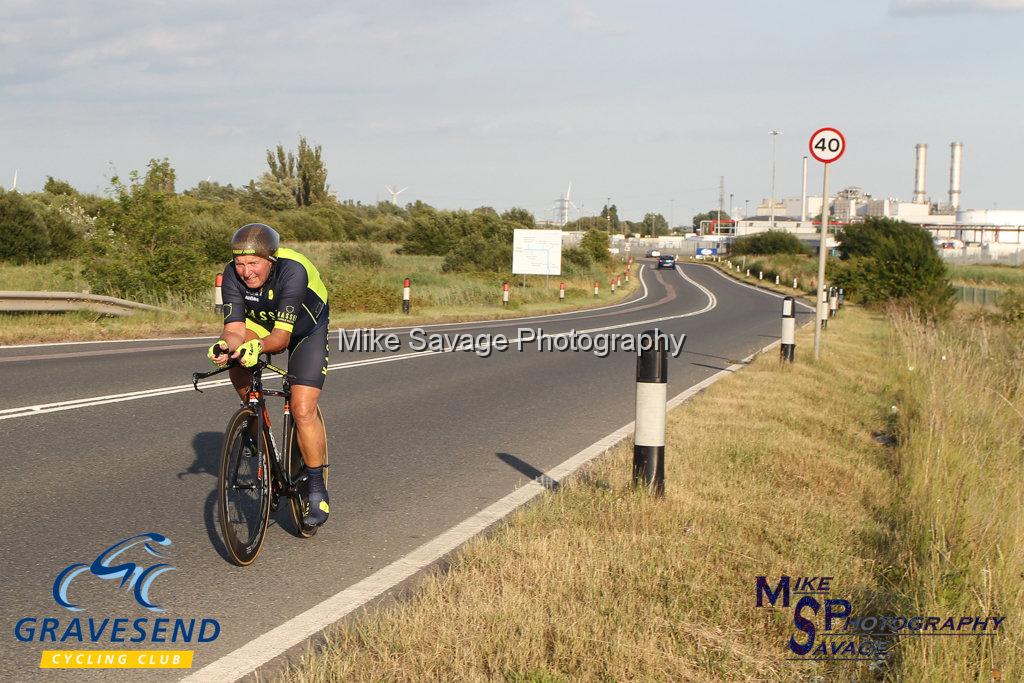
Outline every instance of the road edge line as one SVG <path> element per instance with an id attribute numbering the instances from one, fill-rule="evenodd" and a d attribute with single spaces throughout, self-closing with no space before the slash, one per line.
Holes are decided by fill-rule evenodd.
<path id="1" fill-rule="evenodd" d="M 587 464 L 606 454 L 633 434 L 635 423 L 630 422 L 595 442 L 550 470 L 383 568 L 185 677 L 179 680 L 189 683 L 235 681 L 249 675 L 284 655 L 291 649 L 335 624 L 388 591 L 434 565 L 548 489 L 552 482 L 564 481 Z M 779 345 L 780 341 L 776 340 L 738 362 L 716 373 L 681 392 L 668 401 L 667 409 L 671 410 L 686 402 L 722 378 L 743 368 L 755 357 Z"/>

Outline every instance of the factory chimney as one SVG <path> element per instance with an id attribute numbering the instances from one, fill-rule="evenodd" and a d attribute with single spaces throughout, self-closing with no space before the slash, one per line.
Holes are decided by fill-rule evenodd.
<path id="1" fill-rule="evenodd" d="M 925 176 L 927 152 L 927 144 L 916 144 L 915 182 L 913 200 L 913 204 L 926 204 L 927 202 L 925 195 Z"/>
<path id="2" fill-rule="evenodd" d="M 961 165 L 962 159 L 963 143 L 954 141 L 951 145 L 951 157 L 950 174 L 949 197 L 950 206 L 954 211 L 960 208 L 960 195 Z"/>

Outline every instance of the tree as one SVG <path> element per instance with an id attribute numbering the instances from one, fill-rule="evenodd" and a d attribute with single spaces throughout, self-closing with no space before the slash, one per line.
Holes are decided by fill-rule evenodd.
<path id="1" fill-rule="evenodd" d="M 905 222 L 886 218 L 870 217 L 864 223 L 849 225 L 838 233 L 841 265 L 835 269 L 833 280 L 855 299 L 865 304 L 878 304 L 891 300 L 907 300 L 923 314 L 929 316 L 944 316 L 952 309 L 953 293 L 946 265 L 936 251 L 930 234 L 925 230 Z"/>
<path id="2" fill-rule="evenodd" d="M 175 186 L 176 174 L 167 157 L 160 159 L 152 159 L 148 162 L 147 171 L 144 182 L 145 187 L 149 190 L 169 194 L 175 194 Z"/>
<path id="3" fill-rule="evenodd" d="M 723 211 L 719 213 L 718 209 L 713 209 L 706 212 L 697 214 L 693 218 L 692 224 L 694 231 L 698 230 L 702 221 L 709 220 L 717 221 L 719 218 L 723 221 L 727 221 L 731 220 L 730 216 L 725 212 Z"/>
<path id="4" fill-rule="evenodd" d="M 223 185 L 216 181 L 202 180 L 195 187 L 185 191 L 183 194 L 200 200 L 213 202 L 228 201 L 239 201 L 243 195 L 243 191 L 239 188 L 235 188 L 232 184 Z"/>
<path id="5" fill-rule="evenodd" d="M 732 254 L 808 254 L 808 249 L 804 243 L 793 234 L 778 230 L 768 230 L 770 231 L 746 235 L 736 238 L 731 248 Z"/>
<path id="6" fill-rule="evenodd" d="M 602 210 L 601 214 L 601 218 L 605 219 L 606 224 L 604 229 L 608 230 L 610 232 L 616 233 L 620 231 L 620 220 L 618 216 L 616 205 L 612 204 L 611 206 L 605 205 Z"/>
<path id="7" fill-rule="evenodd" d="M 78 196 L 78 192 L 66 181 L 56 179 L 52 176 L 48 176 L 43 188 L 44 192 L 54 195 Z"/>
<path id="8" fill-rule="evenodd" d="M 30 200 L 15 191 L 0 192 L 0 259 L 20 264 L 32 261 L 46 261 L 50 256 L 50 241 L 46 224 L 34 208 Z"/>
<path id="9" fill-rule="evenodd" d="M 327 169 L 321 157 L 321 145 L 311 147 L 304 136 L 299 138 L 297 155 L 284 149 L 283 145 L 278 145 L 275 151 L 267 150 L 267 162 L 270 169 L 270 175 L 286 186 L 291 187 L 296 206 L 306 206 L 328 200 Z"/>
<path id="10" fill-rule="evenodd" d="M 605 263 L 609 261 L 611 256 L 608 250 L 609 242 L 609 237 L 607 233 L 601 230 L 595 229 L 590 229 L 583 237 L 580 243 L 580 247 L 590 254 L 591 258 L 596 262 L 601 263 Z"/>
<path id="11" fill-rule="evenodd" d="M 536 224 L 533 214 L 526 209 L 515 207 L 504 212 L 501 216 L 504 219 L 517 224 L 522 227 L 529 228 L 534 228 Z"/>
<path id="12" fill-rule="evenodd" d="M 655 236 L 665 235 L 669 233 L 669 229 L 668 222 L 661 213 L 647 213 L 644 217 L 642 223 L 644 233 Z"/>

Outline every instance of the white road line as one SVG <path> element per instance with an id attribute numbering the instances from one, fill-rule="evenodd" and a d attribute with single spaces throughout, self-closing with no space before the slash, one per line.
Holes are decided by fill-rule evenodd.
<path id="1" fill-rule="evenodd" d="M 721 277 L 737 285 L 777 298 L 784 299 L 785 295 L 754 286 L 731 277 L 723 273 L 717 268 L 703 264 L 692 264 L 710 269 Z M 797 305 L 802 306 L 810 311 L 815 311 L 814 307 L 803 302 L 798 296 L 793 296 L 794 300 Z"/>
<path id="2" fill-rule="evenodd" d="M 192 384 L 183 384 L 104 396 L 90 397 L 59 402 L 4 409 L 0 410 L 0 420 L 3 420 L 134 400 L 184 392 L 193 390 Z M 482 343 L 479 347 L 472 345 L 459 345 L 441 350 L 424 350 L 329 365 L 328 370 L 348 369 L 358 367 L 428 357 L 440 354 L 461 351 L 485 350 L 489 345 Z M 615 325 L 574 331 L 579 335 L 638 326 L 699 315 L 712 309 L 717 305 L 717 301 L 711 291 L 690 280 L 708 295 L 709 301 L 705 307 L 697 311 L 681 314 L 628 322 Z M 205 381 L 199 384 L 200 388 L 225 386 L 231 383 L 229 379 Z M 554 338 L 568 336 L 571 332 L 543 335 Z M 523 341 L 520 337 L 508 339 L 511 345 Z"/>
<path id="3" fill-rule="evenodd" d="M 181 679 L 189 683 L 232 681 L 240 679 L 343 618 L 392 588 L 430 566 L 540 494 L 553 482 L 561 482 L 587 463 L 601 456 L 630 437 L 636 426 L 631 422 L 609 434 L 537 478 L 380 570 L 267 632 L 239 648 Z M 742 361 L 716 373 L 672 398 L 668 403 L 668 409 L 676 407 L 723 377 L 740 369 L 753 358 L 779 344 L 775 341 Z"/>

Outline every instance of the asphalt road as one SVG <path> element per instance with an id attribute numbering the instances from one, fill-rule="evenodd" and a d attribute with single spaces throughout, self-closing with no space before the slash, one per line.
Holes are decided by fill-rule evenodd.
<path id="1" fill-rule="evenodd" d="M 208 369 L 204 350 L 212 340 L 175 340 L 1 348 L 0 440 L 5 494 L 0 501 L 0 680 L 115 678 L 175 679 L 184 671 L 41 671 L 38 667 L 43 649 L 194 649 L 193 669 L 200 668 L 397 559 L 633 419 L 635 354 L 620 351 L 603 358 L 585 352 L 542 352 L 532 343 L 484 358 L 469 350 L 430 354 L 410 352 L 408 330 L 396 328 L 404 348 L 398 352 L 338 352 L 336 331 L 331 333 L 331 366 L 322 400 L 330 440 L 332 520 L 311 541 L 293 537 L 285 514 L 270 529 L 260 558 L 247 569 L 227 563 L 216 524 L 215 485 L 222 431 L 237 402 L 228 386 L 211 387 L 199 395 L 189 387 L 191 371 Z M 601 329 L 622 335 L 652 328 L 688 336 L 683 354 L 669 361 L 670 397 L 779 338 L 779 298 L 738 284 L 705 266 L 686 264 L 678 271 L 642 271 L 646 294 L 618 307 L 521 320 L 434 326 L 428 332 L 520 335 L 519 328 L 542 328 L 545 334 Z M 111 544 L 142 532 L 157 532 L 173 540 L 164 560 L 175 568 L 154 580 L 149 596 L 166 611 L 157 615 L 136 604 L 130 591 L 86 573 L 74 579 L 69 595 L 83 609 L 74 613 L 58 605 L 52 594 L 55 577 L 72 563 L 90 563 Z M 88 618 L 97 629 L 104 618 L 129 620 L 125 639 L 135 636 L 130 619 L 157 619 L 217 619 L 220 635 L 208 644 L 109 644 L 109 631 L 96 643 L 89 642 Z M 59 619 L 55 642 L 40 642 L 39 626 L 46 617 Z M 26 617 L 38 619 L 33 641 L 19 642 L 17 623 Z M 122 556 L 146 567 L 160 561 L 136 549 Z M 74 633 L 59 643 L 73 618 L 81 619 L 85 643 Z"/>

